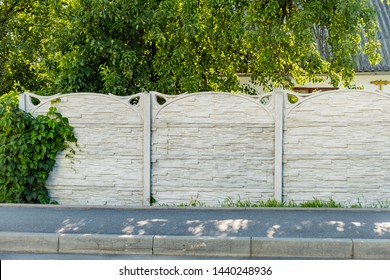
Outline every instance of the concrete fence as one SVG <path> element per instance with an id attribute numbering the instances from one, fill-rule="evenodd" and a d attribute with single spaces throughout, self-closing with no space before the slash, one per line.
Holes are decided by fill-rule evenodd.
<path id="1" fill-rule="evenodd" d="M 155 92 L 143 93 L 127 97 L 88 93 L 78 93 L 45 97 L 27 93 L 20 95 L 20 108 L 35 115 L 47 113 L 52 100 L 60 99 L 59 103 L 55 105 L 74 127 L 80 148 L 73 163 L 60 153 L 54 170 L 50 176 L 47 185 L 51 197 L 61 204 L 74 205 L 102 205 L 135 206 L 150 205 L 151 196 L 159 204 L 177 204 L 197 200 L 210 206 L 217 205 L 228 197 L 235 199 L 265 200 L 269 199 L 302 201 L 317 198 L 326 200 L 330 198 L 343 203 L 354 203 L 358 201 L 367 204 L 390 200 L 390 95 L 376 92 L 342 90 L 305 95 L 283 91 L 276 91 L 270 94 L 254 96 L 239 94 L 204 92 L 171 96 Z M 32 98 L 38 99 L 39 104 L 33 105 Z M 296 103 L 289 101 L 292 94 Z"/>

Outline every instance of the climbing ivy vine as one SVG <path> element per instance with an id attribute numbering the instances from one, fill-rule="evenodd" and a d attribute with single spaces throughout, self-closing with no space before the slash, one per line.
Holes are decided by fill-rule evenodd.
<path id="1" fill-rule="evenodd" d="M 41 115 L 34 117 L 30 114 L 20 110 L 19 111 L 17 93 L 11 92 L 0 97 L 0 203 L 51 203 L 45 184 L 50 172 L 54 169 L 56 155 L 63 150 L 68 150 L 67 154 L 71 156 L 75 153 L 74 147 L 78 146 L 74 133 L 73 128 L 69 123 L 68 119 L 62 116 L 57 110 L 55 106 L 51 107 L 46 115 Z"/>

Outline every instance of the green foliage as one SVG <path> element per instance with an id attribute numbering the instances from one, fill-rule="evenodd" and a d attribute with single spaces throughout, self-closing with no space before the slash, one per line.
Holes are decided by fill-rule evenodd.
<path id="1" fill-rule="evenodd" d="M 335 202 L 333 198 L 331 198 L 328 200 L 322 200 L 317 198 L 313 198 L 313 200 L 305 201 L 298 203 L 291 201 L 287 201 L 281 202 L 274 199 L 260 200 L 252 203 L 249 199 L 242 200 L 240 197 L 236 200 L 231 197 L 228 197 L 219 203 L 218 207 L 226 207 L 263 208 L 276 208 L 274 207 L 283 208 L 390 208 L 390 201 L 379 201 L 378 203 L 368 204 L 364 206 L 359 200 L 358 203 L 350 204 L 342 204 L 338 202 Z M 191 199 L 190 202 L 178 204 L 177 206 L 204 207 L 208 207 L 205 203 L 200 201 L 197 199 Z M 162 206 L 170 206 L 168 205 L 159 205 Z"/>
<path id="2" fill-rule="evenodd" d="M 265 201 L 260 200 L 252 205 L 252 207 L 299 207 L 296 203 L 292 201 L 284 202 L 277 201 L 276 199 L 269 199 Z"/>
<path id="3" fill-rule="evenodd" d="M 73 129 L 69 124 L 68 119 L 63 117 L 57 111 L 55 107 L 51 107 L 46 115 L 40 115 L 35 118 L 30 114 L 22 111 L 18 109 L 18 99 L 15 91 L 0 97 L 0 203 L 49 203 L 50 201 L 45 185 L 48 176 L 55 164 L 55 158 L 58 152 L 69 148 L 71 156 L 75 152 L 70 146 L 71 143 L 77 144 L 73 133 Z"/>
<path id="4" fill-rule="evenodd" d="M 161 1 L 155 14 L 153 26 L 148 33 L 156 49 L 153 64 L 153 70 L 156 77 L 155 88 L 163 92 L 173 93 L 203 91 L 213 90 L 218 91 L 231 91 L 238 90 L 238 79 L 236 75 L 245 59 L 245 52 L 242 48 L 244 35 L 246 31 L 245 18 L 245 12 L 247 8 L 248 1 L 224 0 L 202 1 L 194 0 L 176 0 L 174 1 Z"/>
<path id="5" fill-rule="evenodd" d="M 129 0 L 56 0 L 32 1 L 0 0 L 0 96 L 15 86 L 44 94 L 89 91 L 127 95 L 146 90 L 155 90 L 169 94 L 209 90 L 226 91 L 251 90 L 240 87 L 236 72 L 251 72 L 252 81 L 269 89 L 276 87 L 291 88 L 295 81 L 299 84 L 318 81 L 318 74 L 326 74 L 337 87 L 340 81 L 349 84 L 354 74 L 357 54 L 364 52 L 372 63 L 379 62 L 379 42 L 376 37 L 378 29 L 375 12 L 368 0 L 334 0 L 330 1 L 316 0 L 305 1 L 287 0 L 149 0 L 145 1 Z"/>
<path id="6" fill-rule="evenodd" d="M 352 208 L 363 208 L 363 205 L 359 199 L 358 198 L 358 202 L 351 205 L 349 206 Z"/>
<path id="7" fill-rule="evenodd" d="M 152 205 L 156 203 L 157 202 L 155 198 L 152 196 L 150 198 L 150 205 Z"/>
<path id="8" fill-rule="evenodd" d="M 354 59 L 362 50 L 361 46 L 362 38 L 366 38 L 366 42 L 363 50 L 374 64 L 379 62 L 379 44 L 375 36 L 378 30 L 375 18 L 375 12 L 369 4 L 369 0 L 361 0 L 347 1 L 343 0 L 325 1 L 320 0 L 302 1 L 287 0 L 287 1 L 273 0 L 269 1 L 251 1 L 248 10 L 248 22 L 252 30 L 246 33 L 246 40 L 252 55 L 249 65 L 248 71 L 252 73 L 252 79 L 267 88 L 278 87 L 292 88 L 294 80 L 300 85 L 311 81 L 317 81 L 317 73 L 325 73 L 330 79 L 336 88 L 341 80 L 349 84 L 354 74 L 355 63 Z"/>
<path id="9" fill-rule="evenodd" d="M 33 91 L 37 90 L 44 85 L 45 80 L 40 77 L 38 69 L 36 68 L 43 55 L 43 44 L 47 36 L 47 31 L 50 27 L 49 22 L 51 18 L 50 14 L 51 8 L 49 2 L 52 0 L 4 0 L 0 2 L 0 96 L 12 90 L 19 90 L 23 87 Z"/>
<path id="10" fill-rule="evenodd" d="M 310 208 L 338 208 L 342 207 L 340 203 L 336 203 L 331 197 L 329 201 L 325 201 L 315 198 L 311 201 L 306 201 L 299 204 L 299 207 Z"/>
<path id="11" fill-rule="evenodd" d="M 260 200 L 256 202 L 251 202 L 249 199 L 243 200 L 239 197 L 238 200 L 234 200 L 232 197 L 228 197 L 221 203 L 220 204 L 221 207 L 297 207 L 299 206 L 295 203 L 291 201 L 287 202 L 282 202 L 278 201 L 275 199 L 269 199 L 265 201 L 261 200 Z"/>
<path id="12" fill-rule="evenodd" d="M 390 202 L 389 200 L 381 201 L 377 201 L 379 202 L 369 204 L 365 203 L 363 204 L 358 198 L 358 202 L 348 205 L 348 207 L 353 208 L 390 208 Z"/>
<path id="13" fill-rule="evenodd" d="M 240 196 L 239 199 L 236 201 L 234 201 L 232 197 L 227 197 L 229 198 L 224 199 L 224 201 L 220 203 L 220 206 L 223 207 L 251 207 L 252 205 L 252 204 L 249 199 L 245 200 L 241 200 Z"/>
<path id="14" fill-rule="evenodd" d="M 205 207 L 206 205 L 205 203 L 198 201 L 200 200 L 195 199 L 191 199 L 188 203 L 182 203 L 178 204 L 178 207 Z"/>
<path id="15" fill-rule="evenodd" d="M 291 104 L 296 104 L 294 103 L 298 102 L 298 97 L 292 94 L 288 94 L 288 96 L 287 94 L 288 100 Z"/>

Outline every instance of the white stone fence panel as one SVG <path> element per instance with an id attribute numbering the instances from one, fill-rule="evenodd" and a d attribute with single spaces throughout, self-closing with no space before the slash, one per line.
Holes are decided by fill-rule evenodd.
<path id="1" fill-rule="evenodd" d="M 76 149 L 76 153 L 73 163 L 65 157 L 65 153 L 61 153 L 57 158 L 55 167 L 48 179 L 47 186 L 50 196 L 61 204 L 72 205 L 142 205 L 144 191 L 143 187 L 144 183 L 143 173 L 144 163 L 144 127 L 143 104 L 145 100 L 145 95 L 139 95 L 123 98 L 111 95 L 84 93 L 78 93 L 45 97 L 35 95 L 27 92 L 21 100 L 26 100 L 21 106 L 34 115 L 45 114 L 52 105 L 53 100 L 61 100 L 55 105 L 62 115 L 68 118 L 70 123 L 74 127 L 80 150 Z M 33 105 L 31 98 L 41 101 L 38 105 Z"/>
<path id="2" fill-rule="evenodd" d="M 61 100 L 55 105 L 74 127 L 80 148 L 73 163 L 60 154 L 47 183 L 50 196 L 61 204 L 80 205 L 149 206 L 152 198 L 158 205 L 187 203 L 193 199 L 214 207 L 227 198 L 256 201 L 269 199 L 303 201 L 315 198 L 326 200 L 332 199 L 344 203 L 360 203 L 367 204 L 390 200 L 390 96 L 385 93 L 341 90 L 304 95 L 280 90 L 269 94 L 255 96 L 240 94 L 205 92 L 170 96 L 155 92 L 142 93 L 127 97 L 89 93 L 77 93 L 43 97 L 30 93 L 20 94 L 20 108 L 35 115 L 46 113 L 53 100 Z M 296 103 L 289 103 L 288 95 L 294 95 Z"/>
<path id="3" fill-rule="evenodd" d="M 283 173 L 284 177 L 283 188 L 284 199 L 298 201 L 314 199 L 313 197 L 327 199 L 331 197 L 335 200 L 346 204 L 355 203 L 369 204 L 390 201 L 390 95 L 377 92 L 355 91 L 331 91 L 314 94 L 310 96 L 298 95 L 299 101 L 293 105 L 289 104 L 285 110 L 284 137 Z"/>

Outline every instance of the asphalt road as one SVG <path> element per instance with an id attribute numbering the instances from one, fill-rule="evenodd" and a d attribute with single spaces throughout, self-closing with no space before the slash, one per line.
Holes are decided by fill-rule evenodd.
<path id="1" fill-rule="evenodd" d="M 290 238 L 342 238 L 365 239 L 390 239 L 390 209 L 277 209 L 270 208 L 256 209 L 222 208 L 216 209 L 204 208 L 163 208 L 165 207 L 143 209 L 139 208 L 99 208 L 48 206 L 10 205 L 4 204 L 0 206 L 0 232 L 60 233 L 93 234 L 153 235 L 205 236 L 222 237 L 249 237 Z"/>

